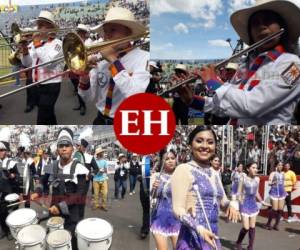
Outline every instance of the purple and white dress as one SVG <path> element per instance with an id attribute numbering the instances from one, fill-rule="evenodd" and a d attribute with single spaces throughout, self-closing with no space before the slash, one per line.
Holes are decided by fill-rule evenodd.
<path id="1" fill-rule="evenodd" d="M 157 191 L 158 205 L 155 211 L 152 212 L 151 217 L 151 222 L 150 231 L 154 234 L 159 234 L 167 237 L 170 236 L 178 236 L 181 224 L 179 220 L 177 219 L 173 213 L 172 204 L 172 195 L 170 181 L 170 175 L 166 174 L 162 174 L 160 177 L 160 184 Z"/>
<path id="2" fill-rule="evenodd" d="M 196 214 L 194 218 L 188 213 L 180 217 L 182 224 L 178 238 L 176 248 L 178 250 L 212 250 L 212 248 L 197 232 L 197 227 L 200 225 L 209 230 L 208 223 L 209 223 L 211 229 L 214 234 L 218 236 L 218 218 L 220 201 L 225 195 L 225 193 L 221 181 L 217 172 L 212 169 L 212 167 L 208 168 L 198 168 L 197 166 L 193 166 L 191 173 L 193 177 L 193 182 L 189 191 L 196 194 L 195 198 L 197 193 L 196 186 L 199 191 L 202 202 L 201 206 L 200 198 L 196 198 L 195 208 Z M 219 239 L 215 240 L 217 246 L 217 250 L 223 249 Z M 205 213 L 208 219 L 208 222 L 207 224 L 205 217 Z M 203 210 L 202 205 L 204 207 L 204 212 Z M 213 176 L 214 174 L 213 178 L 209 178 Z"/>
<path id="3" fill-rule="evenodd" d="M 286 198 L 287 194 L 284 187 L 284 182 L 285 178 L 284 176 L 284 172 L 274 172 L 273 178 L 272 179 L 272 183 L 274 183 L 271 187 L 270 191 L 269 192 L 270 198 L 274 200 L 282 200 Z"/>
<path id="4" fill-rule="evenodd" d="M 240 211 L 241 215 L 247 217 L 251 217 L 256 216 L 259 212 L 259 208 L 256 202 L 256 196 L 259 184 L 259 179 L 256 178 L 258 177 L 252 178 L 250 178 L 246 176 L 243 179 L 243 189 L 242 200 L 240 203 Z"/>
<path id="5" fill-rule="evenodd" d="M 232 176 L 232 190 L 231 195 L 237 195 L 238 191 L 238 188 L 241 177 L 245 176 L 245 173 L 241 172 L 241 173 L 237 171 L 235 171 Z"/>

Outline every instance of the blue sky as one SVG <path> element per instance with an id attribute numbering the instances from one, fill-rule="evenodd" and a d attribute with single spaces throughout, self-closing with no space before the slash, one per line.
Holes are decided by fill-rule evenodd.
<path id="1" fill-rule="evenodd" d="M 150 0 L 151 20 L 151 57 L 154 59 L 216 59 L 228 57 L 233 53 L 226 39 L 231 38 L 233 47 L 235 47 L 238 37 L 230 23 L 230 15 L 235 10 L 254 5 L 255 0 Z M 300 4 L 300 0 L 293 0 L 292 2 L 296 2 Z"/>

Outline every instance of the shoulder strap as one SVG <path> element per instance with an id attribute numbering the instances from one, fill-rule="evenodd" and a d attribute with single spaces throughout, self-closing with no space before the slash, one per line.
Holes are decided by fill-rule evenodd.
<path id="1" fill-rule="evenodd" d="M 71 166 L 70 170 L 70 174 L 73 178 L 75 172 L 76 166 L 79 162 L 80 163 L 77 159 L 74 159 Z"/>
<path id="2" fill-rule="evenodd" d="M 57 179 L 58 175 L 58 160 L 54 160 L 56 161 L 53 161 L 52 165 L 53 163 L 53 172 L 54 180 Z"/>

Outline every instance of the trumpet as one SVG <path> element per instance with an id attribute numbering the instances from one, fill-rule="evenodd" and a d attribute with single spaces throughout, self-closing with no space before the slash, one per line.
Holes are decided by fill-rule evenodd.
<path id="1" fill-rule="evenodd" d="M 235 60 L 248 53 L 258 48 L 267 43 L 280 36 L 286 31 L 282 28 L 277 32 L 257 42 L 245 49 L 235 54 L 229 58 L 222 61 L 216 64 L 214 68 L 219 69 L 225 66 L 230 62 Z M 178 91 L 180 88 L 182 86 L 189 83 L 194 82 L 200 77 L 197 76 L 193 76 L 173 86 L 166 90 L 160 91 L 162 92 L 157 93 L 158 96 L 164 96 L 167 94 Z"/>
<path id="2" fill-rule="evenodd" d="M 67 65 L 75 74 L 82 75 L 88 68 L 88 56 L 93 54 L 98 53 L 108 48 L 128 42 L 135 41 L 143 38 L 145 39 L 149 34 L 148 30 L 145 32 L 140 34 L 127 36 L 128 37 L 107 41 L 102 42 L 89 46 L 85 46 L 83 40 L 75 33 L 71 32 L 66 35 L 63 41 L 63 49 L 65 61 Z M 125 52 L 123 50 L 117 52 Z"/>

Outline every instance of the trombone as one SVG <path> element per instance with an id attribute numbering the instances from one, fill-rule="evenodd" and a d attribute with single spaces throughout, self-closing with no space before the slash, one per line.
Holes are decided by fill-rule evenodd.
<path id="1" fill-rule="evenodd" d="M 0 77 L 0 80 L 37 68 L 43 66 L 56 62 L 61 61 L 64 59 L 69 69 L 63 72 L 51 77 L 41 81 L 32 83 L 28 85 L 0 95 L 0 99 L 1 98 L 14 94 L 18 92 L 37 85 L 55 78 L 72 72 L 79 75 L 85 71 L 89 69 L 88 62 L 88 56 L 102 51 L 113 46 L 116 46 L 124 43 L 138 40 L 142 38 L 146 38 L 149 34 L 149 30 L 145 32 L 140 34 L 128 36 L 124 38 L 101 42 L 90 46 L 85 46 L 83 41 L 77 34 L 72 32 L 67 34 L 63 41 L 63 50 L 64 56 L 59 57 L 53 60 L 14 72 L 4 76 Z M 119 53 L 144 45 L 146 43 L 142 43 L 131 47 L 129 49 L 119 50 Z M 103 58 L 98 59 L 103 61 Z"/>
<path id="2" fill-rule="evenodd" d="M 63 49 L 65 61 L 67 65 L 72 72 L 76 74 L 81 75 L 88 69 L 88 56 L 93 54 L 98 53 L 108 48 L 124 43 L 138 40 L 142 38 L 145 40 L 149 33 L 147 30 L 146 32 L 135 35 L 131 35 L 124 38 L 117 39 L 109 41 L 105 41 L 94 45 L 89 46 L 85 46 L 83 41 L 77 34 L 72 32 L 66 35 L 63 41 Z M 124 50 L 119 50 L 119 53 L 126 51 Z"/>
<path id="3" fill-rule="evenodd" d="M 15 43 L 17 43 L 17 44 L 21 41 L 23 36 L 31 36 L 35 34 L 33 33 L 52 33 L 63 32 L 73 30 L 73 28 L 60 28 L 48 29 L 44 31 L 41 31 L 36 28 L 20 28 L 18 24 L 16 23 L 12 23 L 11 28 L 11 33 L 13 36 Z"/>
<path id="4" fill-rule="evenodd" d="M 222 61 L 216 64 L 214 68 L 219 69 L 225 66 L 230 62 L 241 57 L 242 56 L 258 48 L 276 38 L 282 35 L 285 31 L 283 28 L 277 32 L 257 42 L 245 49 L 235 54 L 229 58 Z M 182 86 L 189 83 L 194 82 L 200 77 L 194 76 L 193 76 L 189 78 L 181 82 L 180 82 L 166 90 L 157 93 L 158 96 L 163 96 L 170 93 L 175 92 Z"/>

